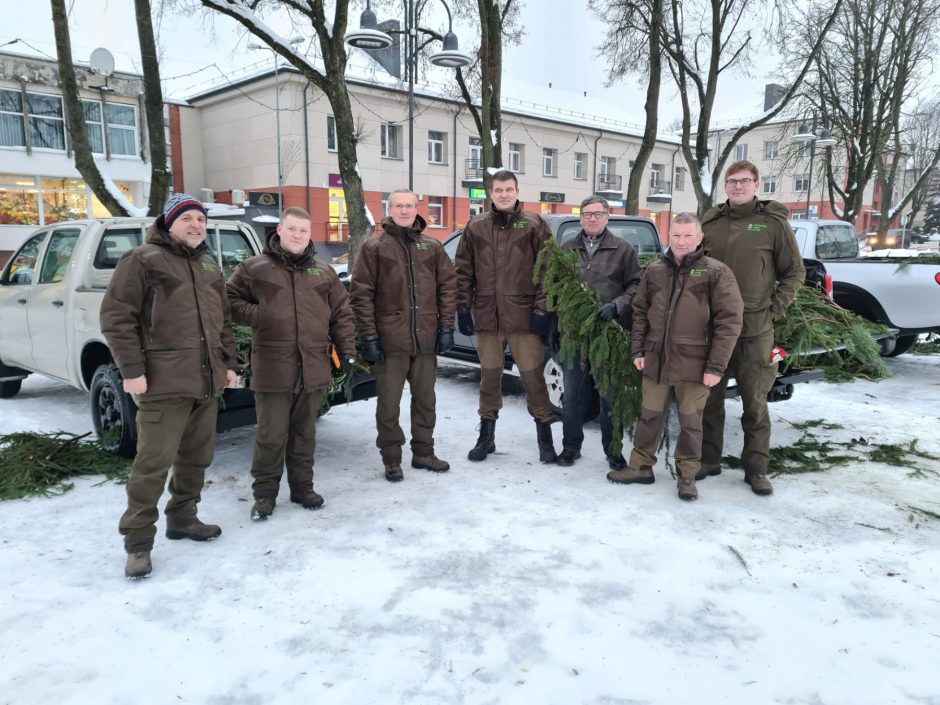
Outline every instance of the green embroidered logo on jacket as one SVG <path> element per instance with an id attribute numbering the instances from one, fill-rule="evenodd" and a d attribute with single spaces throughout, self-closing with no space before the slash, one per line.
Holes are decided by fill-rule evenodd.
<path id="1" fill-rule="evenodd" d="M 419 250 L 425 250 L 429 248 L 429 244 L 424 242 L 416 242 L 415 247 Z"/>
<path id="2" fill-rule="evenodd" d="M 755 232 L 759 232 L 767 228 L 767 224 L 761 223 L 749 223 L 746 228 L 749 231 Z"/>
<path id="3" fill-rule="evenodd" d="M 321 276 L 323 270 L 318 266 L 315 265 L 307 268 L 306 272 L 315 276 Z"/>
<path id="4" fill-rule="evenodd" d="M 689 275 L 693 277 L 698 277 L 708 273 L 707 268 L 691 268 L 689 271 Z"/>
<path id="5" fill-rule="evenodd" d="M 205 271 L 214 273 L 218 271 L 218 267 L 214 261 L 204 260 L 200 261 L 201 266 Z"/>
<path id="6" fill-rule="evenodd" d="M 527 226 L 526 225 L 525 221 L 518 221 L 513 224 L 513 228 L 516 229 L 523 229 Z"/>

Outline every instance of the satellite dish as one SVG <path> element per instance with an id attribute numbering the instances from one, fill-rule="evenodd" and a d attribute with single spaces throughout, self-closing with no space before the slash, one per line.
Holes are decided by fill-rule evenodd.
<path id="1" fill-rule="evenodd" d="M 92 72 L 103 77 L 107 77 L 113 74 L 115 66 L 114 58 L 110 51 L 104 48 L 97 48 L 90 54 L 90 67 Z"/>

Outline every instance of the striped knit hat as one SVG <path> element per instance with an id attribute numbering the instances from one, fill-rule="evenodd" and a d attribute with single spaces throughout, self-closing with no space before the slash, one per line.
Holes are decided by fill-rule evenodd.
<path id="1" fill-rule="evenodd" d="M 207 212 L 201 202 L 193 196 L 185 193 L 178 193 L 170 196 L 165 203 L 163 211 L 163 216 L 165 228 L 169 230 L 173 222 L 183 213 L 188 210 L 194 209 L 200 211 L 206 216 Z"/>

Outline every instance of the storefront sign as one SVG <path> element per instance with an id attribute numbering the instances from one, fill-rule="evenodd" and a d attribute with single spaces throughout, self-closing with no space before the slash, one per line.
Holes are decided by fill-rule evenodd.
<path id="1" fill-rule="evenodd" d="M 469 199 L 486 199 L 486 192 L 484 188 L 474 188 L 470 187 L 469 190 Z"/>
<path id="2" fill-rule="evenodd" d="M 270 207 L 280 209 L 280 205 L 277 193 L 252 191 L 248 192 L 249 206 L 265 207 Z"/>
<path id="3" fill-rule="evenodd" d="M 549 203 L 564 203 L 565 199 L 565 193 L 549 192 L 541 192 L 539 201 Z"/>

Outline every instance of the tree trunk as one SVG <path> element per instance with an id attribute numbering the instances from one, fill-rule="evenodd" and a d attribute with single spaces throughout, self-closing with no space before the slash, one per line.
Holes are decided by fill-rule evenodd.
<path id="1" fill-rule="evenodd" d="M 66 114 L 66 122 L 72 148 L 75 154 L 75 165 L 84 180 L 99 200 L 113 216 L 127 216 L 127 212 L 107 188 L 92 153 L 87 134 L 87 126 L 76 80 L 72 57 L 68 19 L 64 0 L 51 0 L 52 14 L 56 43 L 57 56 Z"/>
<path id="2" fill-rule="evenodd" d="M 645 167 L 655 146 L 658 129 L 658 106 L 662 69 L 662 62 L 660 46 L 663 16 L 661 0 L 654 0 L 651 5 L 650 24 L 648 40 L 649 46 L 649 58 L 648 81 L 645 106 L 646 120 L 642 141 L 629 177 L 626 199 L 625 213 L 635 215 L 639 213 L 639 198 L 644 179 Z M 674 172 L 669 178 L 674 179 Z"/>
<path id="3" fill-rule="evenodd" d="M 148 141 L 151 164 L 151 175 L 148 208 L 148 215 L 158 216 L 161 212 L 169 191 L 170 176 L 166 151 L 165 126 L 163 116 L 164 107 L 155 39 L 153 30 L 150 0 L 135 0 L 135 7 L 139 44 L 141 56 L 144 92 L 144 105 L 146 113 Z"/>

